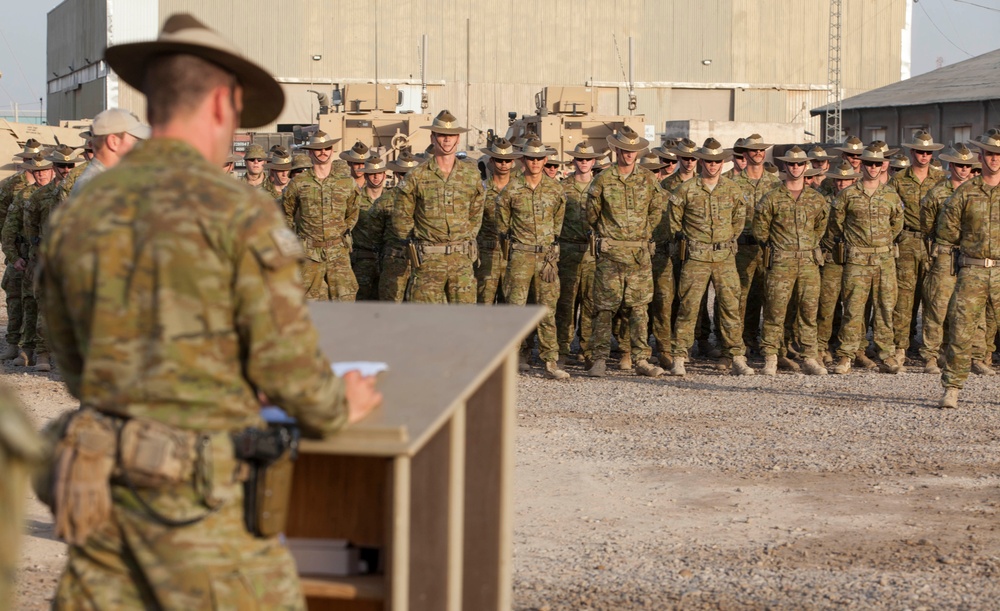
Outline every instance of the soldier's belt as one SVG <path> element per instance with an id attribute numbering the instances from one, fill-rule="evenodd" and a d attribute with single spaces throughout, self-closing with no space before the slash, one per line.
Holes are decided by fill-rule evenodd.
<path id="1" fill-rule="evenodd" d="M 688 248 L 691 252 L 718 251 L 728 250 L 732 248 L 733 241 L 729 241 L 717 243 L 705 243 L 694 240 L 688 240 Z"/>
<path id="2" fill-rule="evenodd" d="M 377 252 L 372 250 L 362 249 L 356 247 L 352 253 L 353 257 L 357 260 L 377 260 L 379 257 Z"/>
<path id="3" fill-rule="evenodd" d="M 980 258 L 975 258 L 962 254 L 959 258 L 959 265 L 962 267 L 977 267 L 990 268 L 1000 266 L 1000 259 Z"/>
<path id="4" fill-rule="evenodd" d="M 848 246 L 849 253 L 850 252 L 865 254 L 882 254 L 892 252 L 892 246 L 870 247 Z"/>
<path id="5" fill-rule="evenodd" d="M 756 239 L 752 235 L 747 233 L 742 233 L 737 239 L 737 245 L 757 245 L 758 243 Z"/>
<path id="6" fill-rule="evenodd" d="M 551 245 L 532 245 L 513 242 L 510 246 L 512 250 L 535 253 L 543 253 L 547 251 L 551 248 Z"/>
<path id="7" fill-rule="evenodd" d="M 918 239 L 924 239 L 924 235 L 923 232 L 905 229 L 901 231 L 900 236 L 903 237 Z"/>
<path id="8" fill-rule="evenodd" d="M 774 249 L 772 254 L 773 260 L 792 259 L 813 259 L 815 254 L 815 249 L 801 250 L 786 250 Z"/>
<path id="9" fill-rule="evenodd" d="M 943 245 L 938 243 L 933 243 L 931 249 L 931 253 L 929 254 L 933 257 L 944 255 L 949 255 L 952 251 L 954 247 L 950 246 Z"/>
<path id="10" fill-rule="evenodd" d="M 633 241 L 615 240 L 607 238 L 600 238 L 602 250 L 608 247 L 615 248 L 647 248 L 648 241 Z"/>
<path id="11" fill-rule="evenodd" d="M 340 236 L 338 237 L 326 240 L 316 240 L 309 238 L 304 238 L 304 243 L 307 248 L 317 249 L 323 249 L 338 246 L 348 246 L 344 236 Z"/>
<path id="12" fill-rule="evenodd" d="M 434 244 L 429 244 L 421 242 L 418 247 L 422 254 L 446 254 L 459 253 L 468 254 L 470 251 L 470 241 L 453 242 Z"/>
<path id="13" fill-rule="evenodd" d="M 559 244 L 560 248 L 570 251 L 575 251 L 584 252 L 589 250 L 589 244 L 585 242 L 582 243 L 565 241 L 560 241 Z"/>

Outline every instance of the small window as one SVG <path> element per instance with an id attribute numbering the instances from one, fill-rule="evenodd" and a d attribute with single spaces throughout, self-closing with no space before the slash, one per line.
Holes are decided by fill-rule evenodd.
<path id="1" fill-rule="evenodd" d="M 967 125 L 965 126 L 958 126 L 954 127 L 952 145 L 971 141 L 972 137 L 971 125 Z"/>
<path id="2" fill-rule="evenodd" d="M 872 127 L 868 128 L 869 136 L 867 142 L 872 142 L 878 140 L 885 141 L 886 137 L 886 127 Z"/>

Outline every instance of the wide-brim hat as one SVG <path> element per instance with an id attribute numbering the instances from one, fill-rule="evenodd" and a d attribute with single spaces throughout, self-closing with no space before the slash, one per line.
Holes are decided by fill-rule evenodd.
<path id="1" fill-rule="evenodd" d="M 802 177 L 811 177 L 821 175 L 825 172 L 820 168 L 812 167 L 807 167 Z"/>
<path id="2" fill-rule="evenodd" d="M 732 158 L 732 151 L 722 146 L 720 142 L 713 138 L 707 138 L 702 146 L 693 153 L 697 159 L 707 161 L 726 161 Z"/>
<path id="3" fill-rule="evenodd" d="M 49 152 L 49 154 L 44 158 L 54 163 L 65 164 L 76 164 L 85 161 L 83 158 L 76 155 L 76 149 L 72 148 L 67 145 L 61 145 Z"/>
<path id="4" fill-rule="evenodd" d="M 890 161 L 890 158 L 886 157 L 882 150 L 874 146 L 868 146 L 862 151 L 861 158 L 862 163 L 867 162 L 885 163 Z"/>
<path id="5" fill-rule="evenodd" d="M 531 139 L 524 144 L 520 152 L 523 157 L 534 159 L 543 158 L 548 158 L 551 153 L 549 148 L 537 139 Z"/>
<path id="6" fill-rule="evenodd" d="M 736 154 L 743 155 L 745 138 L 739 137 L 735 142 L 731 149 L 735 155 Z"/>
<path id="7" fill-rule="evenodd" d="M 46 157 L 40 154 L 33 156 L 24 158 L 22 165 L 26 170 L 32 171 L 48 169 L 52 169 L 54 166 L 53 162 Z"/>
<path id="8" fill-rule="evenodd" d="M 625 126 L 613 134 L 606 137 L 607 142 L 610 147 L 632 152 L 639 152 L 649 148 L 649 141 L 639 136 L 636 132 L 627 126 Z"/>
<path id="9" fill-rule="evenodd" d="M 765 143 L 761 135 L 755 133 L 743 139 L 742 144 L 739 144 L 739 148 L 747 150 L 765 150 L 773 146 L 773 144 Z"/>
<path id="10" fill-rule="evenodd" d="M 359 141 L 356 141 L 355 145 L 350 149 L 339 154 L 339 158 L 350 163 L 366 163 L 372 155 L 368 146 Z"/>
<path id="11" fill-rule="evenodd" d="M 667 164 L 663 162 L 661 158 L 657 154 L 652 152 L 648 152 L 639 160 L 639 166 L 648 170 L 655 172 L 665 167 Z"/>
<path id="12" fill-rule="evenodd" d="M 896 154 L 891 157 L 890 162 L 890 167 L 899 170 L 905 169 L 912 166 L 910 159 L 906 155 L 900 154 Z"/>
<path id="13" fill-rule="evenodd" d="M 293 154 L 292 161 L 290 170 L 293 171 L 303 169 L 309 169 L 313 167 L 313 163 L 310 157 L 306 154 L 303 153 Z"/>
<path id="14" fill-rule="evenodd" d="M 266 170 L 283 171 L 292 169 L 292 159 L 291 154 L 283 157 L 281 156 L 273 155 L 265 167 Z"/>
<path id="15" fill-rule="evenodd" d="M 970 150 L 963 142 L 955 145 L 952 149 L 939 155 L 939 159 L 949 163 L 971 165 L 979 161 L 976 153 Z"/>
<path id="16" fill-rule="evenodd" d="M 420 165 L 421 161 L 420 159 L 412 155 L 411 151 L 404 150 L 397 158 L 387 164 L 388 169 L 389 169 L 395 173 L 405 173 L 415 168 Z"/>
<path id="17" fill-rule="evenodd" d="M 365 163 L 365 168 L 361 171 L 365 174 L 373 174 L 384 173 L 388 171 L 387 163 L 383 158 L 376 156 L 371 156 Z"/>
<path id="18" fill-rule="evenodd" d="M 210 62 L 235 75 L 243 91 L 243 110 L 240 116 L 240 127 L 246 128 L 266 125 L 277 118 L 284 106 L 285 97 L 281 86 L 265 69 L 250 60 L 231 42 L 189 14 L 177 13 L 168 18 L 155 41 L 129 43 L 111 46 L 106 50 L 105 57 L 110 67 L 127 83 L 139 91 L 143 91 L 147 65 L 156 56 L 167 54 L 189 54 Z"/>
<path id="19" fill-rule="evenodd" d="M 824 161 L 835 161 L 839 157 L 830 155 L 820 146 L 814 146 L 806 153 L 811 160 Z"/>
<path id="20" fill-rule="evenodd" d="M 658 147 L 651 149 L 651 152 L 656 155 L 661 159 L 666 161 L 677 162 L 678 160 L 677 156 L 670 147 L 669 149 L 665 144 Z"/>
<path id="21" fill-rule="evenodd" d="M 244 154 L 244 160 L 267 160 L 268 156 L 261 144 L 251 144 L 246 150 Z"/>
<path id="22" fill-rule="evenodd" d="M 785 152 L 785 155 L 776 157 L 777 160 L 788 163 L 809 163 L 811 160 L 806 152 L 797 146 L 794 146 Z"/>
<path id="23" fill-rule="evenodd" d="M 866 147 L 861 140 L 855 136 L 851 136 L 840 146 L 833 149 L 844 153 L 861 155 Z"/>
<path id="24" fill-rule="evenodd" d="M 37 140 L 33 138 L 27 140 L 22 151 L 13 155 L 15 157 L 23 159 L 27 159 L 43 153 L 44 149 L 43 145 Z"/>
<path id="25" fill-rule="evenodd" d="M 310 136 L 309 141 L 301 146 L 300 149 L 313 150 L 320 150 L 333 147 L 333 145 L 341 140 L 340 138 L 334 138 L 322 131 L 318 130 Z"/>
<path id="26" fill-rule="evenodd" d="M 982 150 L 995 153 L 1000 153 L 1000 134 L 988 132 L 982 136 L 977 140 L 970 143 Z"/>
<path id="27" fill-rule="evenodd" d="M 900 148 L 891 148 L 885 141 L 879 140 L 875 140 L 870 143 L 869 146 L 873 146 L 877 148 L 882 152 L 885 157 L 890 158 L 900 152 Z"/>
<path id="28" fill-rule="evenodd" d="M 943 149 L 946 145 L 939 143 L 935 143 L 932 137 L 928 132 L 922 130 L 914 133 L 912 142 L 903 144 L 902 146 L 909 149 L 927 152 L 933 152 Z"/>
<path id="29" fill-rule="evenodd" d="M 421 126 L 421 129 L 425 129 L 429 130 L 433 133 L 448 135 L 459 135 L 468 132 L 468 128 L 461 127 L 458 123 L 458 119 L 447 110 L 441 110 L 430 125 Z"/>
<path id="30" fill-rule="evenodd" d="M 687 138 L 679 139 L 676 144 L 672 149 L 672 150 L 678 158 L 684 157 L 689 158 L 696 158 L 696 154 L 698 147 L 695 142 Z"/>
<path id="31" fill-rule="evenodd" d="M 493 159 L 504 160 L 515 160 L 522 157 L 521 152 L 517 151 L 511 142 L 503 138 L 495 138 L 488 147 L 479 149 L 479 151 Z"/>
<path id="32" fill-rule="evenodd" d="M 604 156 L 606 152 L 597 152 L 592 145 L 585 142 L 581 142 L 576 145 L 572 151 L 564 151 L 565 154 L 575 159 L 580 159 L 585 160 L 592 159 L 596 160 Z"/>
<path id="33" fill-rule="evenodd" d="M 861 177 L 861 173 L 855 171 L 852 165 L 848 161 L 843 161 L 836 167 L 831 169 L 823 174 L 827 177 L 837 180 L 855 180 Z"/>

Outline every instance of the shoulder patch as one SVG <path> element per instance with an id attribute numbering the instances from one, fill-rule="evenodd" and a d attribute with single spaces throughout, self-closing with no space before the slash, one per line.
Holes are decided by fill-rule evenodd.
<path id="1" fill-rule="evenodd" d="M 283 256 L 296 258 L 304 256 L 304 250 L 302 245 L 296 234 L 292 230 L 287 227 L 281 227 L 272 230 L 270 234 L 278 250 Z"/>

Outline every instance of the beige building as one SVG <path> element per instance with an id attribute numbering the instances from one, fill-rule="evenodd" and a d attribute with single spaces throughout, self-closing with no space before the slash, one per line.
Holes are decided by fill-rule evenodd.
<path id="1" fill-rule="evenodd" d="M 489 128 L 506 129 L 508 112 L 533 113 L 535 94 L 547 85 L 585 85 L 593 88 L 598 114 L 643 114 L 649 130 L 662 131 L 666 121 L 682 119 L 782 123 L 803 122 L 812 133 L 820 134 L 820 122 L 808 112 L 828 102 L 827 74 L 829 2 L 814 0 L 468 0 L 461 2 L 375 0 L 360 3 L 337 0 L 288 0 L 278 3 L 261 0 L 66 0 L 48 14 L 48 121 L 90 117 L 106 107 L 118 105 L 142 113 L 143 97 L 120 81 L 101 60 L 107 45 L 152 38 L 168 14 L 187 10 L 226 35 L 279 78 L 289 99 L 277 124 L 307 124 L 319 109 L 314 91 L 330 93 L 335 85 L 376 82 L 397 85 L 403 96 L 399 109 L 421 112 L 422 66 L 430 113 L 447 107 L 471 127 L 470 146 Z M 911 0 L 843 0 L 842 83 L 845 98 L 909 77 Z M 630 91 L 634 93 L 636 108 L 630 111 Z"/>

